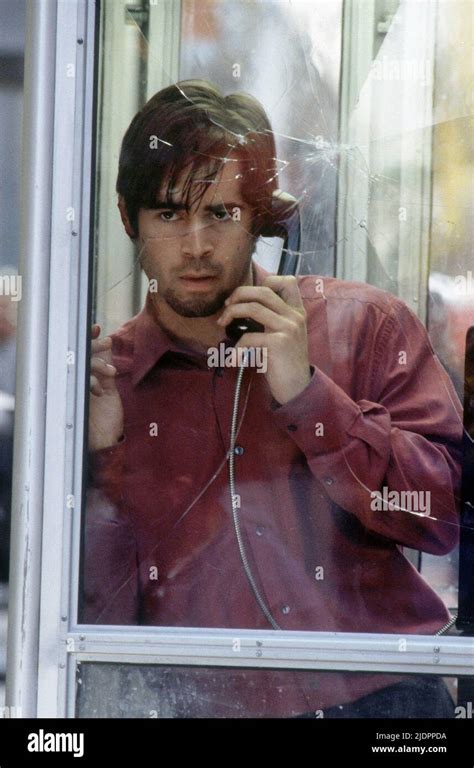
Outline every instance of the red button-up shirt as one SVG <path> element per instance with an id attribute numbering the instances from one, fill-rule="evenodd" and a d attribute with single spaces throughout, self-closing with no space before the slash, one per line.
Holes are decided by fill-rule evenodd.
<path id="1" fill-rule="evenodd" d="M 450 380 L 434 354 L 423 326 L 406 306 L 390 294 L 370 286 L 305 275 L 297 280 L 307 315 L 311 381 L 298 396 L 281 406 L 273 399 L 264 374 L 251 367 L 245 370 L 240 400 L 235 471 L 242 532 L 253 576 L 276 622 L 282 629 L 430 635 L 450 618 L 442 602 L 403 555 L 403 546 L 442 555 L 456 546 L 458 527 L 459 452 L 462 432 L 461 409 Z M 237 368 L 209 368 L 207 358 L 174 343 L 159 325 L 149 296 L 142 311 L 114 334 L 112 352 L 125 413 L 124 440 L 90 456 L 83 621 L 87 623 L 271 629 L 250 588 L 239 554 L 233 523 L 227 461 Z M 247 715 L 288 716 L 349 701 L 397 680 L 388 676 L 319 672 L 289 673 L 261 669 L 248 673 L 257 683 L 244 685 L 229 670 L 229 697 L 238 696 Z M 373 491 L 416 491 L 408 499 L 429 499 L 428 514 L 417 514 L 417 504 L 402 496 L 401 508 L 376 508 Z M 254 283 L 259 285 L 268 272 L 254 264 Z"/>

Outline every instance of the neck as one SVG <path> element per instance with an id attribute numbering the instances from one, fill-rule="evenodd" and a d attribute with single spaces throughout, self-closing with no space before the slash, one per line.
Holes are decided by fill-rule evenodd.
<path id="1" fill-rule="evenodd" d="M 178 315 L 164 302 L 158 300 L 155 315 L 157 322 L 174 341 L 197 352 L 205 352 L 209 347 L 218 345 L 226 336 L 225 331 L 221 326 L 217 325 L 217 319 L 222 314 L 222 310 L 209 317 L 201 318 L 189 318 Z"/>

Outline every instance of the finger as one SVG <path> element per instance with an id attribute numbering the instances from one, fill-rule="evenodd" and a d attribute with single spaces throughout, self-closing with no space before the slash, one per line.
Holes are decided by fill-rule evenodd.
<path id="1" fill-rule="evenodd" d="M 115 367 L 102 358 L 98 357 L 91 357 L 91 370 L 94 374 L 98 374 L 110 377 L 114 377 L 117 371 Z"/>
<path id="2" fill-rule="evenodd" d="M 101 339 L 92 340 L 91 349 L 93 353 L 104 350 L 111 349 L 112 345 L 112 341 L 111 337 L 105 337 Z"/>
<path id="3" fill-rule="evenodd" d="M 91 329 L 91 335 L 92 339 L 96 339 L 100 334 L 101 330 L 101 328 L 99 324 L 92 324 Z"/>
<path id="4" fill-rule="evenodd" d="M 298 286 L 297 278 L 293 276 L 269 275 L 262 281 L 262 286 L 268 287 L 277 293 L 278 293 L 285 303 L 292 307 L 299 308 L 303 307 L 303 303 Z"/>
<path id="5" fill-rule="evenodd" d="M 268 349 L 269 335 L 265 333 L 244 333 L 235 345 L 235 348 L 263 348 Z"/>
<path id="6" fill-rule="evenodd" d="M 279 331 L 288 330 L 290 321 L 288 317 L 283 316 L 257 302 L 250 302 L 248 303 L 241 303 L 229 305 L 219 319 L 218 324 L 224 326 L 231 322 L 234 318 L 249 317 L 264 325 L 266 331 Z"/>
<path id="7" fill-rule="evenodd" d="M 257 286 L 238 286 L 224 304 L 227 306 L 241 302 L 255 301 L 263 305 L 281 315 L 289 315 L 291 310 L 286 302 L 273 290 L 269 287 Z"/>
<path id="8" fill-rule="evenodd" d="M 106 393 L 108 394 L 115 393 L 117 390 L 115 379 L 117 368 L 109 363 L 101 357 L 91 357 L 91 372 L 97 378 L 102 389 L 102 393 Z"/>
<path id="9" fill-rule="evenodd" d="M 113 364 L 112 352 L 110 348 L 101 348 L 100 346 L 92 349 L 91 359 L 98 358 L 103 359 L 106 363 Z"/>
<path id="10" fill-rule="evenodd" d="M 90 378 L 90 392 L 95 395 L 100 397 L 103 393 L 103 390 L 98 380 L 95 376 L 91 375 Z"/>

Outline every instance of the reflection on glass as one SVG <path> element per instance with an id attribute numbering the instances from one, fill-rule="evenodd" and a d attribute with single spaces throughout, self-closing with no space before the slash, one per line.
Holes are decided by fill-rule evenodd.
<path id="1" fill-rule="evenodd" d="M 318 673 L 312 671 L 219 667 L 159 666 L 95 663 L 82 663 L 77 669 L 76 717 L 113 718 L 201 718 L 300 717 L 320 719 L 369 718 L 467 718 L 472 711 L 469 702 L 457 703 L 458 688 L 456 679 L 415 675 L 411 677 L 391 675 L 357 674 L 345 675 L 351 682 L 352 688 L 360 694 L 356 702 L 346 702 L 347 692 L 341 682 L 341 675 L 332 672 Z M 324 691 L 332 690 L 336 695 L 328 699 Z M 333 707 L 332 701 L 342 702 Z M 377 692 L 367 694 L 368 689 Z"/>
<path id="2" fill-rule="evenodd" d="M 157 48 L 144 27 L 132 26 L 141 63 L 135 87 L 152 97 L 135 116 L 129 113 L 115 147 L 102 134 L 97 221 L 99 246 L 92 341 L 89 452 L 82 620 L 87 623 L 337 631 L 433 635 L 448 626 L 456 599 L 456 564 L 431 565 L 456 547 L 459 528 L 458 506 L 462 412 L 453 384 L 432 349 L 425 330 L 428 289 L 430 199 L 432 114 L 426 97 L 409 120 L 406 104 L 421 88 L 433 93 L 435 66 L 426 56 L 436 48 L 435 4 L 417 4 L 426 33 L 417 61 L 410 14 L 404 5 L 387 25 L 384 40 L 367 39 L 367 80 L 355 84 L 346 65 L 355 55 L 356 17 L 346 20 L 344 46 L 326 45 L 331 25 L 342 26 L 342 3 L 321 3 L 319 22 L 309 25 L 310 4 L 258 3 L 202 3 L 186 1 L 181 6 L 181 43 L 162 60 L 178 60 L 179 86 L 156 72 Z M 390 684 L 340 673 L 317 683 L 326 708 L 364 697 Z M 296 248 L 299 277 L 275 273 L 284 261 L 270 243 L 277 236 L 287 238 L 283 253 Z M 393 113 L 390 136 L 385 117 L 367 121 L 382 90 L 405 108 Z M 110 4 L 103 4 L 107 39 L 118 40 Z M 115 183 L 123 229 L 105 193 Z M 291 222 L 299 214 L 303 238 L 295 247 Z M 143 86 L 144 65 L 151 82 L 167 86 L 152 92 Z M 104 55 L 104 83 L 112 82 L 114 69 Z M 107 90 L 104 86 L 101 109 L 107 115 Z M 312 698 L 310 679 L 305 679 L 302 690 Z M 291 711 L 306 712 L 301 697 Z M 265 28 L 265 47 L 254 42 Z M 233 333 L 235 324 L 244 332 L 239 341 Z M 153 29 L 153 5 L 147 23 Z"/>

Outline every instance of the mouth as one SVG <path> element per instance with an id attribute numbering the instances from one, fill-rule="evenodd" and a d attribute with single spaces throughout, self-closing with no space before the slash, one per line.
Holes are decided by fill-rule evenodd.
<path id="1" fill-rule="evenodd" d="M 211 286 L 218 278 L 214 275 L 200 275 L 185 275 L 179 278 L 185 285 L 193 287 L 199 287 L 206 288 Z"/>

